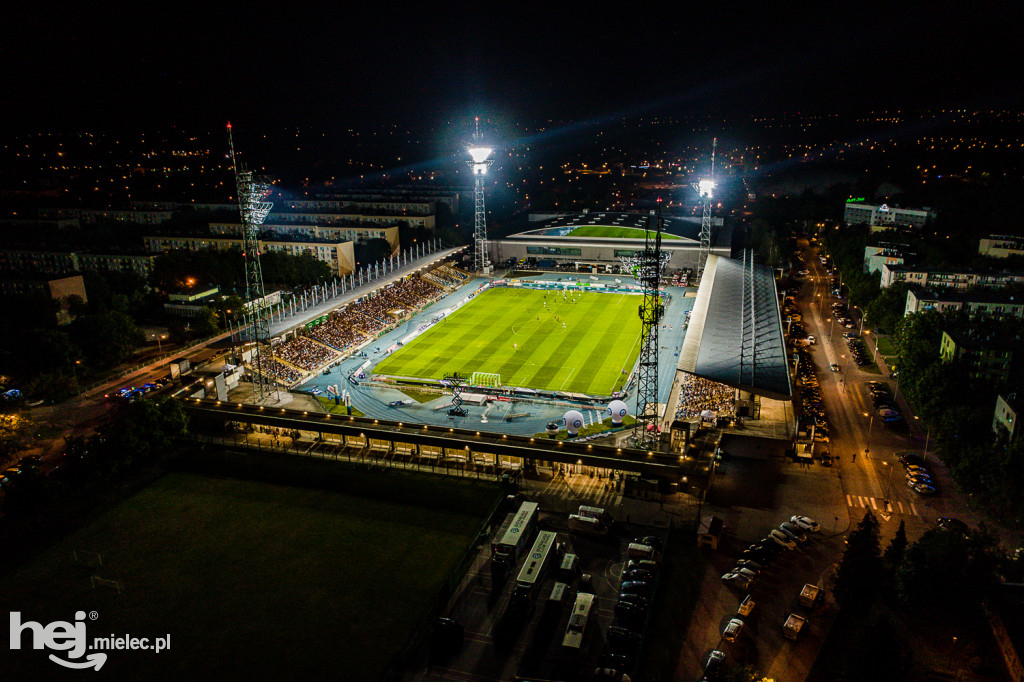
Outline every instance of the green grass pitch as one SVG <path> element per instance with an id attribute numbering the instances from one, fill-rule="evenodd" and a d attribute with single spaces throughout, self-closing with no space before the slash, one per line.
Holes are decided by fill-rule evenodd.
<path id="1" fill-rule="evenodd" d="M 561 291 L 498 287 L 487 290 L 376 366 L 374 374 L 437 380 L 452 372 L 469 377 L 475 372 L 500 373 L 502 385 L 605 395 L 621 388 L 639 353 L 641 323 L 637 311 L 643 300 L 641 296 L 612 293 L 574 292 L 575 302 L 564 301 Z"/>
<path id="2" fill-rule="evenodd" d="M 585 237 L 606 237 L 639 239 L 645 239 L 645 230 L 637 228 L 614 226 L 592 225 L 580 226 L 571 231 L 568 236 Z M 675 235 L 662 232 L 662 240 L 677 240 L 682 238 Z"/>
<path id="3" fill-rule="evenodd" d="M 151 651 L 110 651 L 102 672 L 116 679 L 335 679 L 358 680 L 383 679 L 386 668 L 425 613 L 440 586 L 475 536 L 493 491 L 465 493 L 472 509 L 457 513 L 318 490 L 184 474 L 169 474 L 57 543 L 0 580 L 0 608 L 22 612 L 24 621 L 72 621 L 76 610 L 95 611 L 99 618 L 87 622 L 87 637 L 125 636 L 154 638 L 170 635 L 170 649 L 158 654 Z M 61 668 L 30 646 L 14 653 L 4 648 L 3 679 L 60 679 Z M 72 564 L 72 550 L 100 551 L 104 565 L 91 568 Z M 123 581 L 125 592 L 91 587 L 90 574 Z"/>

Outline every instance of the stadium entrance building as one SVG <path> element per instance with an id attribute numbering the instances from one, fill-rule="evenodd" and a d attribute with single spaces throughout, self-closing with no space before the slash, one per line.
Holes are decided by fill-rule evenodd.
<path id="1" fill-rule="evenodd" d="M 491 261 L 498 265 L 511 264 L 545 270 L 569 270 L 589 272 L 616 273 L 621 271 L 622 260 L 645 248 L 645 230 L 653 227 L 654 216 L 644 213 L 610 212 L 586 212 L 579 214 L 548 216 L 536 221 L 537 227 L 489 243 Z M 700 251 L 700 217 L 664 217 L 662 249 L 668 256 L 667 270 L 696 270 Z M 731 231 L 723 226 L 720 218 L 712 229 L 711 254 L 727 257 L 731 255 Z"/>

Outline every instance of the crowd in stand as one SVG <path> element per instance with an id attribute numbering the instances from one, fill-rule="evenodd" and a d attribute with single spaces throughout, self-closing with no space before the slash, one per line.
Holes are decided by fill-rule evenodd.
<path id="1" fill-rule="evenodd" d="M 443 292 L 443 288 L 425 279 L 413 277 L 401 281 L 381 290 L 364 296 L 359 303 L 350 304 L 343 309 L 332 312 L 326 321 L 310 331 L 309 338 L 297 337 L 280 344 L 274 348 L 274 355 L 298 367 L 311 371 L 332 360 L 338 355 L 333 349 L 344 351 L 359 344 L 383 330 L 393 321 L 387 311 L 399 310 L 410 311 L 420 308 Z M 298 380 L 302 375 L 278 362 L 270 373 L 290 383 Z"/>
<path id="2" fill-rule="evenodd" d="M 698 417 L 705 411 L 709 410 L 715 412 L 717 416 L 733 416 L 735 411 L 734 389 L 719 383 L 691 375 L 684 374 L 680 396 L 679 408 L 676 417 L 681 419 Z"/>
<path id="3" fill-rule="evenodd" d="M 298 380 L 303 376 L 302 372 L 287 366 L 271 358 L 263 358 L 262 361 L 264 370 L 268 375 L 276 377 L 286 382 L 290 383 Z"/>
<path id="4" fill-rule="evenodd" d="M 469 275 L 461 271 L 446 264 L 442 264 L 441 266 L 425 274 L 424 277 L 432 282 L 445 286 L 456 286 L 468 279 Z"/>
<path id="5" fill-rule="evenodd" d="M 336 351 L 322 344 L 305 337 L 297 336 L 284 343 L 280 344 L 274 348 L 274 355 L 286 361 L 291 364 L 306 370 L 311 371 L 339 356 Z"/>

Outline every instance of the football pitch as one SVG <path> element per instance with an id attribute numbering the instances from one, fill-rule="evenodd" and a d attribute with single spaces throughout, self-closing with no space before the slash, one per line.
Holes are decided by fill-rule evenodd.
<path id="1" fill-rule="evenodd" d="M 641 323 L 637 312 L 643 298 L 637 295 L 587 292 L 564 292 L 500 287 L 487 290 L 377 365 L 373 373 L 391 376 L 438 380 L 455 371 L 469 378 L 475 372 L 498 374 L 502 385 L 601 395 L 608 395 L 622 387 L 639 354 Z"/>

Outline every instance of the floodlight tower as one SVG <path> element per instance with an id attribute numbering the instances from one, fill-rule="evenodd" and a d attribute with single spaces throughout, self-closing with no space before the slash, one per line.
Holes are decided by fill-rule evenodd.
<path id="1" fill-rule="evenodd" d="M 700 250 L 698 259 L 697 278 L 698 284 L 702 276 L 710 253 L 711 235 L 711 207 L 712 195 L 716 185 L 714 178 L 714 161 L 717 138 L 714 138 L 711 159 L 711 172 L 708 178 L 701 179 L 693 186 L 697 191 L 703 203 L 703 210 L 700 237 Z"/>
<path id="2" fill-rule="evenodd" d="M 227 125 L 233 172 L 236 180 L 239 207 L 243 230 L 243 255 L 245 263 L 246 285 L 246 296 L 248 311 L 246 326 L 253 344 L 250 366 L 253 371 L 253 403 L 262 403 L 270 399 L 271 394 L 277 395 L 277 387 L 270 371 L 273 361 L 273 353 L 270 341 L 270 309 L 266 302 L 260 263 L 259 234 L 263 223 L 272 207 L 272 203 L 265 201 L 273 189 L 266 180 L 237 165 L 230 121 Z"/>
<path id="3" fill-rule="evenodd" d="M 487 255 L 487 243 L 486 220 L 484 192 L 484 178 L 488 168 L 493 164 L 493 159 L 489 159 L 492 149 L 482 145 L 482 138 L 479 128 L 479 117 L 475 117 L 476 129 L 474 136 L 474 145 L 467 150 L 472 160 L 468 162 L 475 180 L 474 191 L 475 206 L 474 221 L 474 271 L 489 275 L 489 263 Z"/>
<path id="4" fill-rule="evenodd" d="M 658 336 L 659 322 L 663 315 L 664 307 L 659 293 L 660 275 L 664 262 L 661 255 L 662 218 L 660 213 L 661 199 L 658 198 L 658 213 L 655 219 L 656 228 L 646 230 L 645 251 L 636 253 L 637 261 L 636 276 L 640 282 L 643 294 L 643 302 L 638 311 L 642 322 L 641 339 L 642 345 L 638 363 L 636 420 L 634 430 L 635 446 L 650 450 L 655 448 L 659 437 L 657 432 L 658 418 L 658 353 L 659 349 Z"/>

